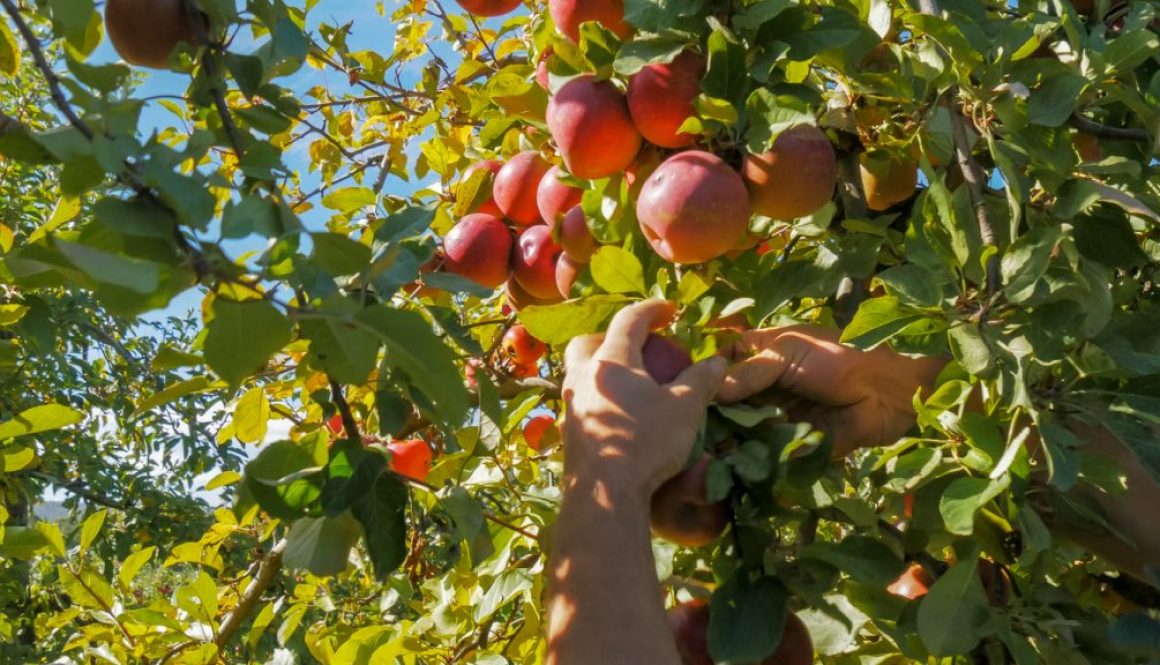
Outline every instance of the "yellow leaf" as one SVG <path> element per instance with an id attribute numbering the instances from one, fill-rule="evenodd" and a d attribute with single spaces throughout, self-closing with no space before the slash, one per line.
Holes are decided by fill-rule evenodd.
<path id="1" fill-rule="evenodd" d="M 239 400 L 235 407 L 233 420 L 235 437 L 245 443 L 260 443 L 265 439 L 270 413 L 270 404 L 262 388 L 257 387 L 249 390 Z"/>
<path id="2" fill-rule="evenodd" d="M 7 25 L 6 21 L 0 21 L 0 73 L 10 76 L 15 76 L 19 70 L 21 59 L 21 48 L 20 43 Z"/>
<path id="3" fill-rule="evenodd" d="M 123 588 L 128 588 L 139 572 L 144 566 L 153 556 L 157 547 L 150 546 L 133 553 L 126 557 L 117 573 L 119 582 Z"/>
<path id="4" fill-rule="evenodd" d="M 75 218 L 81 209 L 81 200 L 77 197 L 64 196 L 58 201 L 49 220 L 34 231 L 29 238 L 29 243 L 33 243 Z"/>

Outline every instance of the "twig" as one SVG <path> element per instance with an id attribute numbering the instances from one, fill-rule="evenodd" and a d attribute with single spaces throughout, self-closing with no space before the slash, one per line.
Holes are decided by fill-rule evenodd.
<path id="1" fill-rule="evenodd" d="M 330 384 L 332 393 L 332 397 L 341 415 L 347 439 L 361 441 L 361 435 L 359 429 L 349 405 L 345 398 L 341 385 L 335 379 L 330 379 Z"/>
<path id="2" fill-rule="evenodd" d="M 239 598 L 237 605 L 222 621 L 214 641 L 220 653 L 232 636 L 252 612 L 266 590 L 273 582 L 276 575 L 281 570 L 284 551 L 288 543 L 288 538 L 283 538 L 264 557 L 253 580 Z"/>
<path id="3" fill-rule="evenodd" d="M 1150 139 L 1147 130 L 1140 128 L 1123 128 L 1106 125 L 1084 117 L 1077 112 L 1069 118 L 1069 124 L 1074 128 L 1100 138 L 1148 143 Z"/>
<path id="4" fill-rule="evenodd" d="M 839 195 L 842 201 L 844 218 L 848 219 L 867 217 L 869 210 L 861 180 L 861 167 L 858 154 L 852 151 L 843 155 L 839 161 Z M 861 304 L 869 295 L 867 280 L 844 277 L 835 296 L 834 305 L 834 314 L 836 322 L 843 327 L 849 324 Z"/>

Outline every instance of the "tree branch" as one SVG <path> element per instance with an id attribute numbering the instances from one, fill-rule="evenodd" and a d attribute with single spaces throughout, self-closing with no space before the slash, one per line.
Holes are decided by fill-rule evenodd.
<path id="1" fill-rule="evenodd" d="M 1084 117 L 1077 112 L 1069 118 L 1069 123 L 1073 128 L 1093 135 L 1099 138 L 1147 143 L 1151 141 L 1147 131 L 1142 128 L 1123 128 L 1106 125 Z"/>
<path id="2" fill-rule="evenodd" d="M 239 598 L 237 605 L 222 621 L 214 641 L 220 653 L 233 635 L 251 614 L 264 593 L 271 585 L 282 566 L 284 552 L 288 543 L 288 538 L 282 538 L 263 559 L 253 580 Z"/>

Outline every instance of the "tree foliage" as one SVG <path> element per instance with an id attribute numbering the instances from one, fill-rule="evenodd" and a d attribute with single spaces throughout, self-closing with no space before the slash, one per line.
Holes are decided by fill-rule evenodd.
<path id="1" fill-rule="evenodd" d="M 1120 539 L 1081 491 L 1119 492 L 1122 470 L 1083 449 L 1069 422 L 1106 425 L 1160 481 L 1160 450 L 1149 428 L 1160 420 L 1160 340 L 1154 280 L 1160 203 L 1160 42 L 1157 4 L 851 0 L 624 0 L 631 37 L 586 22 L 576 44 L 557 31 L 544 2 L 486 21 L 441 0 L 383 3 L 376 21 L 334 22 L 330 2 L 192 1 L 198 46 L 182 45 L 168 59 L 181 94 L 151 97 L 138 70 L 111 58 L 99 8 L 84 0 L 0 1 L 0 314 L 1 656 L 14 662 L 536 663 L 544 659 L 544 565 L 558 502 L 562 457 L 553 435 L 529 447 L 521 427 L 532 414 L 559 413 L 563 347 L 574 336 L 599 331 L 623 305 L 651 295 L 680 303 L 672 334 L 702 359 L 730 341 L 729 320 L 750 327 L 805 323 L 842 327 L 842 342 L 952 359 L 932 393 L 913 396 L 919 424 L 907 437 L 833 463 L 828 439 L 770 406 L 712 407 L 703 434 L 711 497 L 730 502 L 729 535 L 695 550 L 655 541 L 658 571 L 673 599 L 713 596 L 709 644 L 718 661 L 742 662 L 773 653 L 787 609 L 806 620 L 821 662 L 1150 662 L 1158 657 L 1155 592 L 1049 529 L 1050 516 Z M 560 162 L 545 116 L 549 98 L 579 74 L 617 83 L 692 48 L 706 57 L 694 114 L 680 128 L 734 168 L 799 124 L 819 126 L 838 154 L 838 190 L 826 206 L 798 220 L 750 219 L 749 242 L 715 261 L 677 267 L 654 253 L 635 216 L 640 184 L 621 173 L 591 181 L 570 176 L 598 249 L 564 302 L 526 303 L 441 268 L 443 237 L 490 198 L 494 177 L 474 164 L 530 151 Z M 504 355 L 503 335 L 518 322 L 551 348 L 531 373 Z M 936 576 L 927 596 L 908 603 L 885 589 L 913 561 Z M 921 183 L 879 206 L 863 173 L 893 168 Z M 428 476 L 402 472 L 399 441 L 423 439 L 435 457 Z M 51 491 L 66 494 L 69 520 L 35 520 L 30 509 Z M 392 34 L 371 50 L 352 46 L 362 31 Z M 672 154 L 646 145 L 638 165 Z"/>

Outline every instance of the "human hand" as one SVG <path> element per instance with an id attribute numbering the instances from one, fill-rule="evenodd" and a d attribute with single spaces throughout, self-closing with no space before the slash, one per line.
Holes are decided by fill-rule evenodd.
<path id="1" fill-rule="evenodd" d="M 724 358 L 715 358 L 689 367 L 670 384 L 660 386 L 644 369 L 642 349 L 651 330 L 670 321 L 675 313 L 672 303 L 652 299 L 626 308 L 615 316 L 606 334 L 574 338 L 566 352 L 566 376 L 562 390 L 567 409 L 563 430 L 566 474 L 571 478 L 598 478 L 606 488 L 613 486 L 636 493 L 645 502 L 656 488 L 680 471 L 686 463 L 708 404 L 720 387 L 727 367 Z"/>
<path id="2" fill-rule="evenodd" d="M 724 353 L 734 361 L 718 397 L 719 402 L 729 403 L 745 401 L 768 391 L 774 402 L 783 406 L 791 418 L 811 423 L 831 435 L 835 445 L 835 456 L 844 456 L 861 447 L 890 443 L 904 434 L 914 424 L 913 397 L 919 386 L 929 387 L 947 361 L 937 358 L 914 359 L 899 354 L 884 346 L 865 352 L 839 344 L 839 332 L 813 326 L 804 326 L 744 331 L 740 339 Z"/>

